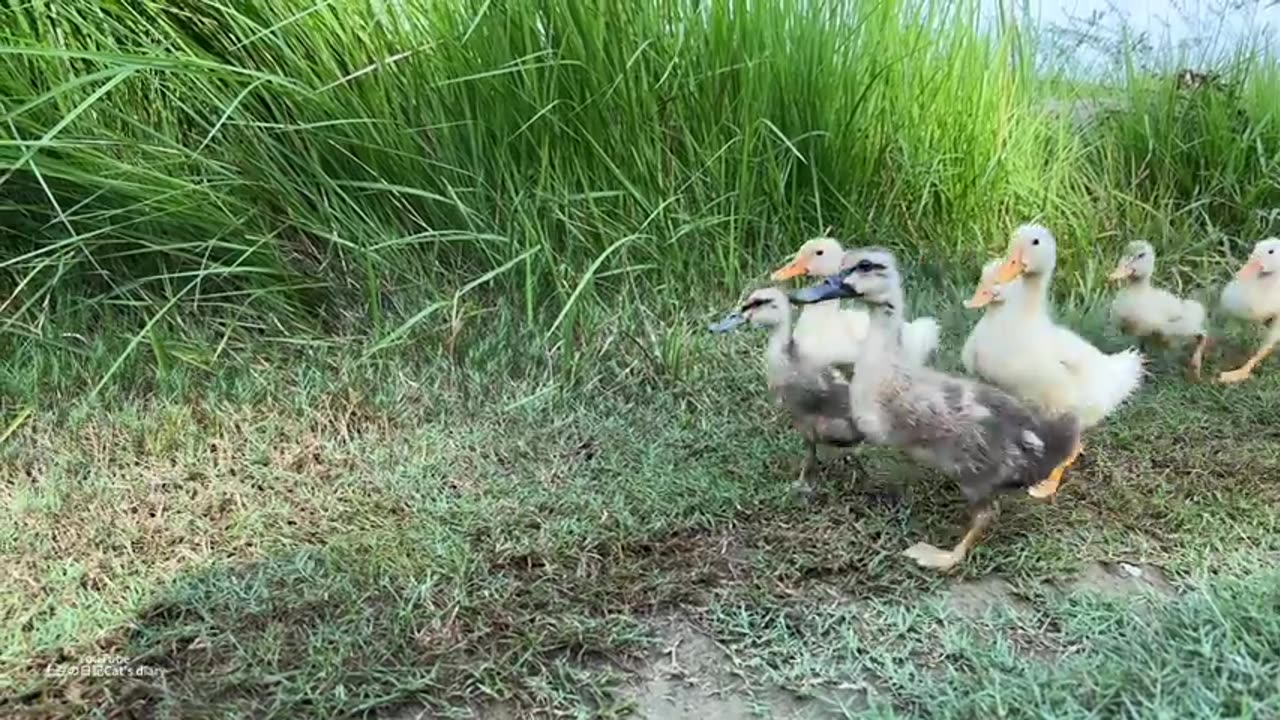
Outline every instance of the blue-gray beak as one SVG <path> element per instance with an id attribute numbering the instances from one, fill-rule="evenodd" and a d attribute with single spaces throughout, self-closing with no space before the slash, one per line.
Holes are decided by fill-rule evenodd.
<path id="1" fill-rule="evenodd" d="M 793 291 L 789 296 L 792 302 L 798 304 L 811 304 L 836 299 L 858 297 L 857 291 L 842 282 L 849 275 L 848 271 L 840 274 L 827 277 L 819 284 Z"/>
<path id="2" fill-rule="evenodd" d="M 745 323 L 747 318 L 740 312 L 735 311 L 727 315 L 719 322 L 713 323 L 709 326 L 709 330 L 714 333 L 725 333 L 733 330 Z"/>

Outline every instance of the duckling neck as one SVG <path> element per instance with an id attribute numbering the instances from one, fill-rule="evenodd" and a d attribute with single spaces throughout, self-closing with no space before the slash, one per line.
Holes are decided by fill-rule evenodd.
<path id="1" fill-rule="evenodd" d="M 886 304 L 875 307 L 870 314 L 870 322 L 863 352 L 857 366 L 858 379 L 871 382 L 888 371 L 895 362 L 901 347 L 902 320 L 899 305 Z"/>
<path id="2" fill-rule="evenodd" d="M 766 354 L 767 369 L 772 374 L 780 371 L 795 360 L 797 353 L 793 337 L 791 320 L 789 312 L 783 320 L 771 328 Z"/>
<path id="3" fill-rule="evenodd" d="M 1028 273 L 1024 277 L 1024 285 L 1025 289 L 1023 307 L 1026 312 L 1031 315 L 1039 315 L 1047 313 L 1048 299 L 1048 289 L 1052 271 L 1045 272 L 1032 274 Z"/>

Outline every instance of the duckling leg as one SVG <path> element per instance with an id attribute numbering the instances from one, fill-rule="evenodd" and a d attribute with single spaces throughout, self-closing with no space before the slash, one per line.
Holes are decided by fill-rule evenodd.
<path id="1" fill-rule="evenodd" d="M 919 566 L 946 571 L 953 569 L 965 559 L 968 553 L 977 543 L 994 519 L 997 513 L 995 506 L 988 504 L 984 504 L 974 509 L 968 530 L 958 544 L 948 552 L 927 543 L 920 542 L 905 550 L 903 554 L 913 559 Z"/>
<path id="2" fill-rule="evenodd" d="M 1210 339 L 1208 333 L 1201 333 L 1197 338 L 1197 343 L 1189 362 L 1189 371 L 1196 380 L 1200 380 L 1203 361 L 1203 356 L 1210 343 Z"/>
<path id="3" fill-rule="evenodd" d="M 1037 499 L 1044 499 L 1056 495 L 1064 473 L 1078 458 L 1084 448 L 1083 444 L 1078 442 L 1071 455 L 1053 470 L 1048 478 L 1027 489 L 1028 494 Z"/>
<path id="4" fill-rule="evenodd" d="M 817 462 L 817 447 L 813 441 L 806 440 L 806 453 L 801 468 L 799 476 L 792 486 L 792 493 L 803 501 L 808 502 L 813 498 L 814 489 L 808 481 L 807 476 L 810 469 Z"/>
<path id="5" fill-rule="evenodd" d="M 1219 375 L 1220 383 L 1232 384 L 1242 382 L 1250 378 L 1253 370 L 1270 355 L 1276 344 L 1280 342 L 1280 318 L 1272 322 L 1272 326 L 1264 345 L 1241 367 L 1233 371 L 1224 372 Z"/>

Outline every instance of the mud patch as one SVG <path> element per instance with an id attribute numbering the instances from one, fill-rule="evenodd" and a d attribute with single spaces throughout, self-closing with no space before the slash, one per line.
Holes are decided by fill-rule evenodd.
<path id="1" fill-rule="evenodd" d="M 622 694 L 634 717 L 650 720 L 739 720 L 747 718 L 769 718 L 775 720 L 806 720 L 844 716 L 837 706 L 865 708 L 865 699 L 842 698 L 840 702 L 801 698 L 781 687 L 764 687 L 748 684 L 737 669 L 735 660 L 724 648 L 684 620 L 672 618 L 662 621 L 658 629 L 662 642 L 635 682 L 623 689 Z"/>
<path id="2" fill-rule="evenodd" d="M 950 612 L 967 619 L 979 619 L 998 609 L 1012 609 L 1018 611 L 1030 611 L 1030 606 L 1016 595 L 1012 587 L 1002 579 L 994 577 L 986 577 L 981 579 L 953 584 L 949 589 L 944 600 L 944 607 Z"/>
<path id="3" fill-rule="evenodd" d="M 1091 592 L 1114 598 L 1123 597 L 1146 592 L 1153 592 L 1159 595 L 1172 596 L 1177 594 L 1177 590 L 1160 568 L 1153 565 L 1135 564 L 1121 561 L 1113 563 L 1091 562 L 1086 565 L 1080 576 L 1066 584 L 1065 589 L 1070 592 Z"/>

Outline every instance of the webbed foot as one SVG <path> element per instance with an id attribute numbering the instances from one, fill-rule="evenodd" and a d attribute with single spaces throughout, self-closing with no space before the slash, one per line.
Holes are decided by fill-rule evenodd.
<path id="1" fill-rule="evenodd" d="M 1235 384 L 1243 382 L 1251 378 L 1252 372 L 1250 368 L 1245 367 L 1232 371 L 1227 371 L 1220 373 L 1218 380 L 1224 384 Z"/>
<path id="2" fill-rule="evenodd" d="M 946 551 L 924 542 L 919 542 L 902 552 L 908 557 L 912 558 L 919 566 L 938 570 L 947 571 L 955 568 L 964 557 L 952 551 Z"/>

